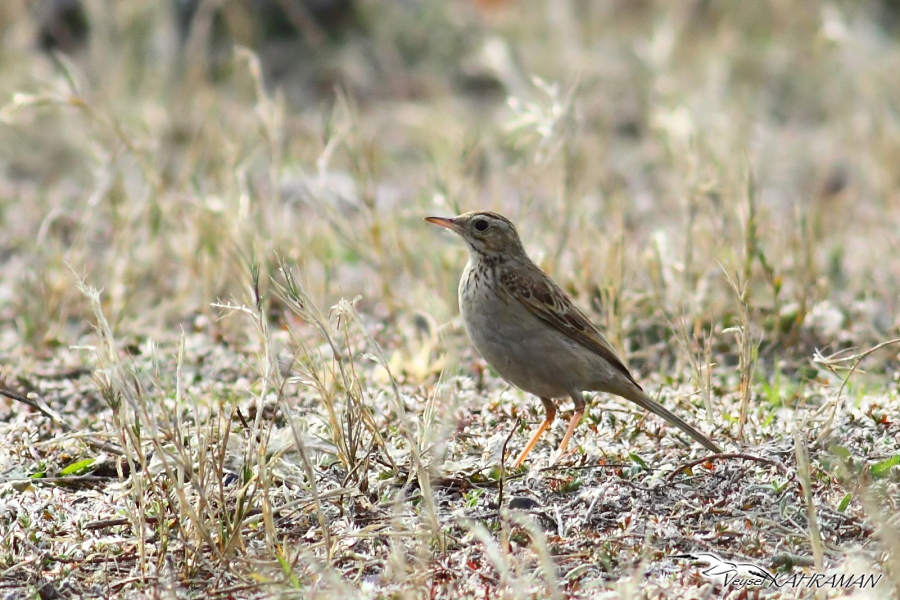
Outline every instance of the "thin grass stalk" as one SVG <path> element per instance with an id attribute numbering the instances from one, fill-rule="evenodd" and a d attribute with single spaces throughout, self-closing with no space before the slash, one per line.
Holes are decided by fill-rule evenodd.
<path id="1" fill-rule="evenodd" d="M 387 374 L 390 382 L 396 409 L 399 419 L 399 427 L 409 445 L 415 471 L 418 477 L 420 487 L 427 513 L 429 525 L 433 535 L 440 547 L 442 552 L 446 551 L 445 542 L 441 533 L 441 528 L 433 495 L 429 470 L 423 461 L 422 454 L 423 448 L 418 445 L 416 437 L 412 431 L 405 411 L 405 407 L 396 380 L 391 372 L 389 362 L 380 345 L 370 334 L 352 305 L 348 303 L 346 307 L 349 313 L 363 334 L 378 361 Z"/>
<path id="2" fill-rule="evenodd" d="M 539 523 L 530 515 L 514 511 L 510 511 L 507 515 L 510 521 L 527 531 L 532 545 L 541 565 L 541 570 L 550 598 L 557 600 L 562 600 L 563 596 L 557 574 L 557 567 L 552 555 L 547 539 Z"/>
<path id="3" fill-rule="evenodd" d="M 273 280 L 277 293 L 293 312 L 314 326 L 331 349 L 334 364 L 345 390 L 360 389 L 358 379 L 354 380 L 353 372 L 348 370 L 341 356 L 341 350 L 335 339 L 335 335 L 327 318 L 321 312 L 305 291 L 297 282 L 287 264 L 279 260 L 279 270 L 284 280 L 284 284 Z M 314 362 L 299 361 L 307 373 L 315 382 L 329 416 L 331 431 L 336 445 L 342 453 L 344 465 L 348 472 L 354 468 L 349 459 L 350 454 L 343 433 L 342 419 L 338 415 L 332 400 L 334 394 L 323 386 Z M 361 410 L 357 416 L 366 427 L 383 451 L 392 468 L 396 470 L 391 454 L 388 450 L 386 442 L 368 409 Z M 306 343 L 301 340 L 295 340 L 304 348 Z M 363 404 L 359 402 L 354 405 L 363 409 Z M 304 355 L 308 357 L 312 354 L 307 350 Z"/>
<path id="4" fill-rule="evenodd" d="M 797 463 L 797 474 L 802 486 L 808 522 L 808 533 L 817 572 L 824 572 L 824 549 L 815 506 L 812 495 L 812 474 L 806 441 L 799 428 L 795 428 L 794 434 L 795 452 Z"/>
<path id="5" fill-rule="evenodd" d="M 739 325 L 734 328 L 739 349 L 740 395 L 740 412 L 737 438 L 742 438 L 752 391 L 752 384 L 757 355 L 758 343 L 754 344 L 751 329 L 751 321 L 748 297 L 748 281 L 742 278 L 741 274 L 736 272 L 732 276 L 723 268 L 726 279 L 731 287 L 738 305 Z"/>

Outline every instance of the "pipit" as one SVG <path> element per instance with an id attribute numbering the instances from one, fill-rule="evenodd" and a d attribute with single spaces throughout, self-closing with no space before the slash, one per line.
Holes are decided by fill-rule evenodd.
<path id="1" fill-rule="evenodd" d="M 648 396 L 632 376 L 605 337 L 574 304 L 568 296 L 528 257 L 512 222 L 497 213 L 476 211 L 450 218 L 428 217 L 424 220 L 449 229 L 462 237 L 469 249 L 469 259 L 460 281 L 458 291 L 459 306 L 467 332 L 474 346 L 489 364 L 508 382 L 540 398 L 547 414 L 515 461 L 515 467 L 520 467 L 539 439 L 554 420 L 557 411 L 553 398 L 571 397 L 575 409 L 558 450 L 559 456 L 565 451 L 585 409 L 584 391 L 608 392 L 627 399 L 678 427 L 710 451 L 720 453 L 719 447 L 696 429 Z"/>

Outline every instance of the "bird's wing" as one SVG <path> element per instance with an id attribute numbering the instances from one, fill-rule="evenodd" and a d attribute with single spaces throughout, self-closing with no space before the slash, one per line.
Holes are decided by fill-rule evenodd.
<path id="1" fill-rule="evenodd" d="M 501 276 L 501 284 L 510 295 L 520 302 L 532 313 L 544 321 L 603 358 L 636 386 L 641 389 L 606 338 L 572 302 L 566 294 L 545 273 L 535 267 L 524 273 L 520 269 L 518 272 L 508 271 Z"/>

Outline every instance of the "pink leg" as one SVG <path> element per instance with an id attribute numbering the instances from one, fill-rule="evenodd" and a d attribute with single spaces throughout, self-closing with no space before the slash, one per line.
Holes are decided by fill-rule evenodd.
<path id="1" fill-rule="evenodd" d="M 530 452 L 536 444 L 539 438 L 554 421 L 556 414 L 556 408 L 551 399 L 545 398 L 540 398 L 545 408 L 546 415 L 544 420 L 533 434 L 523 450 L 515 461 L 513 468 L 517 468 L 521 466 Z"/>
<path id="2" fill-rule="evenodd" d="M 565 451 L 576 428 L 579 424 L 582 417 L 585 411 L 585 403 L 583 398 L 579 395 L 573 395 L 573 400 L 575 404 L 575 410 L 559 447 L 557 455 L 562 456 Z"/>

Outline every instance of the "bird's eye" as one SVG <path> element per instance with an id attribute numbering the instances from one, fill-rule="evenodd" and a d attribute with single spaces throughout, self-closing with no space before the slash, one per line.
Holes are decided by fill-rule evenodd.
<path id="1" fill-rule="evenodd" d="M 476 230 L 480 231 L 484 231 L 488 228 L 489 224 L 486 220 L 482 219 L 480 219 L 475 221 L 474 226 Z"/>

